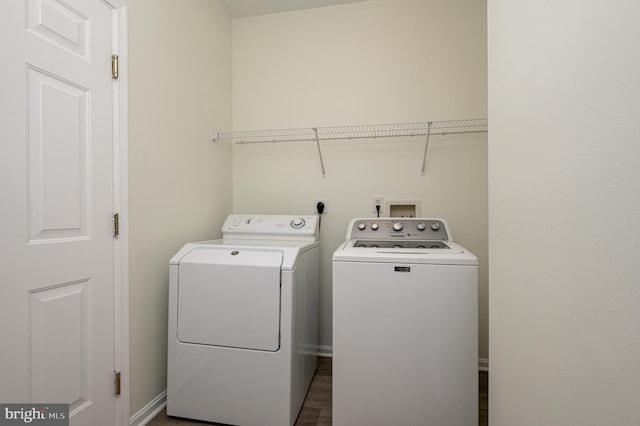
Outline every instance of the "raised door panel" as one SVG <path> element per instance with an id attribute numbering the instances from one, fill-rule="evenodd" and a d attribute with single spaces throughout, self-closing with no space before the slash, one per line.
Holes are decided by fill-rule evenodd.
<path id="1" fill-rule="evenodd" d="M 77 410 L 94 400 L 94 385 L 90 366 L 94 334 L 91 320 L 93 316 L 91 280 L 88 279 L 30 293 L 30 314 L 31 384 L 32 402 L 68 403 L 70 411 Z"/>
<path id="2" fill-rule="evenodd" d="M 90 205 L 89 201 L 89 141 L 90 91 L 58 76 L 51 75 L 43 71 L 29 67 L 27 71 L 28 77 L 28 158 L 30 243 L 44 242 L 51 240 L 88 238 L 88 222 Z"/>

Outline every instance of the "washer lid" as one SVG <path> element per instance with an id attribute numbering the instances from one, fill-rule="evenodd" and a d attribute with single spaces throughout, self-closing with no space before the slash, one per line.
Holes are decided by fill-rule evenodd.
<path id="1" fill-rule="evenodd" d="M 277 351 L 279 347 L 280 321 L 280 273 L 283 255 L 281 250 L 261 248 L 231 248 L 223 246 L 198 246 L 188 253 L 179 261 L 178 289 L 177 338 L 180 342 L 187 343 L 270 351 Z"/>

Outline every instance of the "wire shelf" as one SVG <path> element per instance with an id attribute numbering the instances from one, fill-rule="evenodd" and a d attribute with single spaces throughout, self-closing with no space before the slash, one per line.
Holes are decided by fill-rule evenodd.
<path id="1" fill-rule="evenodd" d="M 407 137 L 426 136 L 421 172 L 424 176 L 425 170 L 428 145 L 430 136 L 437 135 L 446 135 L 466 133 L 475 133 L 488 132 L 488 119 L 475 119 L 440 121 L 387 124 L 341 126 L 264 130 L 219 132 L 213 131 L 212 140 L 230 140 L 235 144 L 242 144 L 305 141 L 315 141 L 318 152 L 323 178 L 326 174 L 320 142 L 330 140 L 396 137 Z"/>
<path id="2" fill-rule="evenodd" d="M 317 141 L 347 139 L 378 138 L 390 137 L 440 135 L 486 132 L 488 131 L 488 119 L 474 119 L 407 123 L 341 126 L 325 127 L 260 130 L 219 132 L 213 139 L 230 140 L 234 143 L 241 144 L 277 142 L 308 141 Z"/>

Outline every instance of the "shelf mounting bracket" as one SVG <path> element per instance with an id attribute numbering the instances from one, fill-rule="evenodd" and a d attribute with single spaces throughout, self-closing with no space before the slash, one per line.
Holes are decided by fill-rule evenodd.
<path id="1" fill-rule="evenodd" d="M 426 137 L 422 165 L 421 171 L 421 175 L 425 175 L 426 163 L 427 153 L 432 122 L 428 122 L 427 125 Z"/>
<path id="2" fill-rule="evenodd" d="M 315 126 L 313 129 L 316 144 L 318 152 L 321 168 L 322 172 L 322 176 L 324 179 L 326 175 L 325 168 L 323 158 L 319 141 L 318 130 Z"/>

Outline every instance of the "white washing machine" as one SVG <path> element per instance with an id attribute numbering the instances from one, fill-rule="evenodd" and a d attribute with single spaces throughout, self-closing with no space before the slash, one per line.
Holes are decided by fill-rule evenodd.
<path id="1" fill-rule="evenodd" d="M 222 229 L 223 239 L 186 244 L 170 261 L 167 408 L 167 415 L 235 425 L 292 425 L 297 418 L 317 365 L 319 259 L 318 222 L 317 216 L 235 215 L 227 217 Z"/>
<path id="2" fill-rule="evenodd" d="M 413 218 L 352 219 L 347 231 L 347 240 L 333 254 L 333 426 L 372 426 L 478 426 L 478 410 L 477 257 L 454 242 L 446 222 L 440 219 Z"/>

